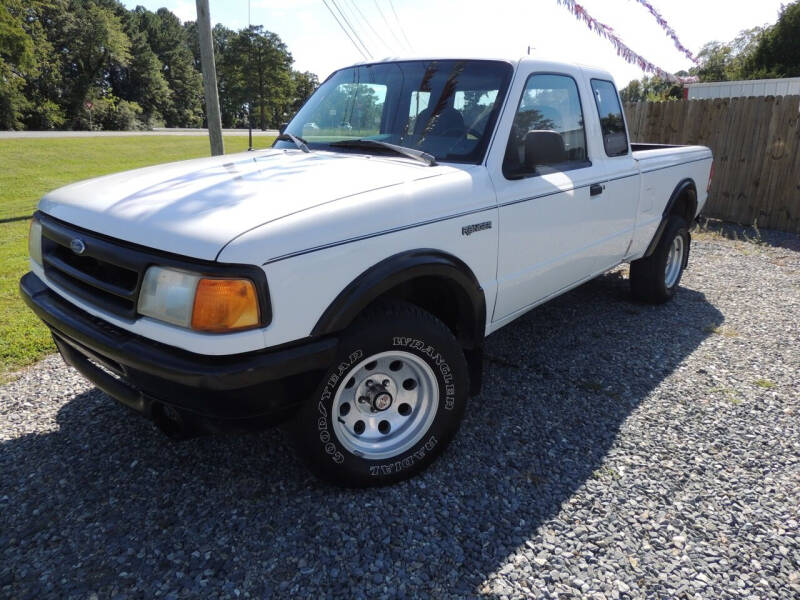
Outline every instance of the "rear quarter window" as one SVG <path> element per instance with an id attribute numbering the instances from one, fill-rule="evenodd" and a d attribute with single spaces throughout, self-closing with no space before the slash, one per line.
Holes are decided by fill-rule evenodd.
<path id="1" fill-rule="evenodd" d="M 628 140 L 624 122 L 622 110 L 616 88 L 612 82 L 604 80 L 592 79 L 591 83 L 602 131 L 604 147 L 607 156 L 611 157 L 628 155 Z"/>

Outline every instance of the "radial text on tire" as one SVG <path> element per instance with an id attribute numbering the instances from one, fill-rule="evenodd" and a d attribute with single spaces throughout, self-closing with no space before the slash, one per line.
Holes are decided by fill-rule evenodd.
<path id="1" fill-rule="evenodd" d="M 395 301 L 378 304 L 351 325 L 342 337 L 336 362 L 327 372 L 311 398 L 298 413 L 294 426 L 298 452 L 318 476 L 336 484 L 357 487 L 384 485 L 405 479 L 426 468 L 444 449 L 456 433 L 464 412 L 469 392 L 469 377 L 464 352 L 449 329 L 433 315 L 412 304 Z"/>

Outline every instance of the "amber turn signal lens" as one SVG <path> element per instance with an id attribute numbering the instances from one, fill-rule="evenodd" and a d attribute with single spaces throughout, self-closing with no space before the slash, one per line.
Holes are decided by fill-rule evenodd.
<path id="1" fill-rule="evenodd" d="M 255 287 L 252 281 L 245 279 L 211 279 L 201 278 L 198 283 L 196 290 L 192 316 L 192 328 L 196 330 L 214 332 L 221 332 L 256 327 L 259 322 L 259 308 Z"/>

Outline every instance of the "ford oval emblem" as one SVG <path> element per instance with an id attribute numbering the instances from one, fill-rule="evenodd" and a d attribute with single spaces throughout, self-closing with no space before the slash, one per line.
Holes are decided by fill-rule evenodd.
<path id="1" fill-rule="evenodd" d="M 70 241 L 70 249 L 77 255 L 81 255 L 85 252 L 86 248 L 85 243 L 79 238 L 75 238 Z"/>

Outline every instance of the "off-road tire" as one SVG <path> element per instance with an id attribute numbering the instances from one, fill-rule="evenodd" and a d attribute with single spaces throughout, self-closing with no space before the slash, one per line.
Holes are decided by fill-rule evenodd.
<path id="1" fill-rule="evenodd" d="M 353 323 L 341 338 L 336 361 L 324 376 L 310 399 L 300 409 L 292 425 L 298 453 L 317 476 L 334 484 L 349 487 L 369 487 L 390 484 L 410 477 L 426 468 L 444 450 L 455 434 L 461 422 L 469 394 L 469 373 L 463 350 L 451 332 L 438 318 L 408 302 L 393 301 L 376 305 Z M 401 410 L 400 399 L 407 397 L 394 380 L 387 384 L 392 375 L 385 365 L 397 366 L 404 356 L 407 360 L 399 372 L 401 379 L 413 365 L 423 375 L 424 389 L 437 391 L 435 409 L 429 408 L 412 435 L 397 443 L 413 444 L 395 455 L 376 458 L 368 457 L 371 449 L 359 452 L 358 424 L 352 426 L 352 419 L 361 418 L 368 423 L 366 433 L 376 437 L 376 444 L 382 444 L 370 412 L 376 405 L 362 402 L 367 396 L 358 396 L 361 400 L 346 402 L 367 385 L 374 385 L 367 369 L 374 363 L 373 370 L 387 373 L 387 378 L 377 377 L 397 392 L 391 401 L 399 402 L 386 410 Z M 408 418 L 420 419 L 423 403 L 409 400 L 415 407 Z M 394 430 L 399 437 L 405 432 L 403 422 Z M 388 417 L 400 419 L 399 415 L 386 413 Z M 420 399 L 424 390 L 420 387 L 418 393 Z M 351 414 L 350 410 L 367 411 Z M 384 452 L 394 452 L 393 446 Z M 405 389 L 407 380 L 401 382 Z"/>
<path id="2" fill-rule="evenodd" d="M 687 263 L 689 250 L 690 238 L 686 221 L 679 216 L 671 215 L 662 236 L 652 254 L 648 257 L 633 261 L 630 265 L 630 283 L 633 296 L 639 300 L 654 304 L 661 304 L 671 299 L 678 289 L 683 271 Z M 679 269 L 676 276 L 669 278 L 665 272 L 670 255 L 674 252 L 675 241 L 679 236 L 682 240 L 682 252 Z"/>

